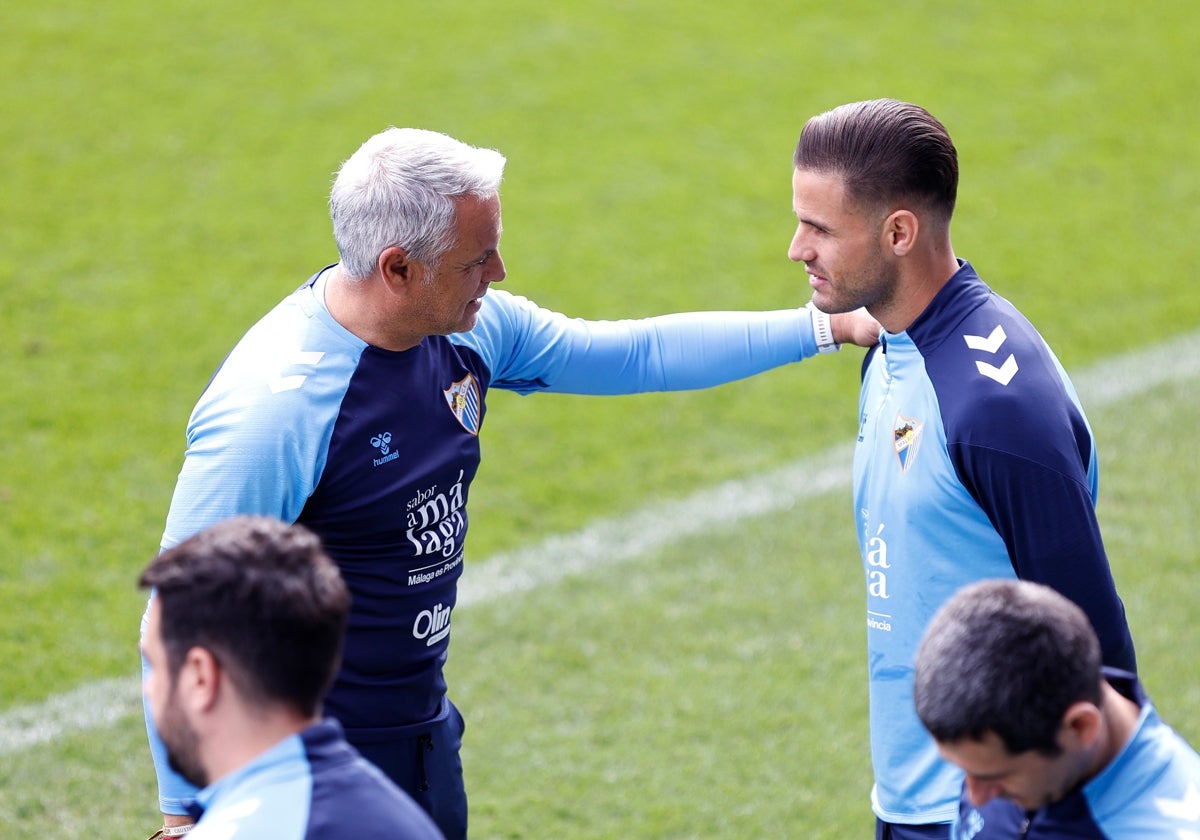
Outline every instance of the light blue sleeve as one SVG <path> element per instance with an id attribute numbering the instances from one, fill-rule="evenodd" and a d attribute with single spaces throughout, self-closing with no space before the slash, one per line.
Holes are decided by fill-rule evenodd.
<path id="1" fill-rule="evenodd" d="M 322 309 L 300 306 L 293 295 L 253 327 L 230 354 L 205 391 L 188 421 L 186 454 L 173 495 L 161 544 L 164 550 L 219 521 L 240 514 L 269 515 L 291 523 L 296 520 L 320 478 L 341 400 L 364 345 L 336 328 Z M 166 813 L 183 814 L 196 789 L 170 769 L 147 705 L 144 709 L 151 752 L 159 783 L 160 808 Z M 143 657 L 143 676 L 149 669 Z"/>
<path id="2" fill-rule="evenodd" d="M 501 290 L 491 290 L 485 298 L 475 330 L 453 336 L 453 342 L 473 348 L 483 356 L 493 374 L 491 386 L 526 393 L 538 391 L 597 395 L 699 389 L 730 382 L 815 355 L 817 348 L 809 312 L 805 308 L 759 312 L 702 312 L 666 315 L 634 320 L 592 321 L 568 317 Z"/>
<path id="3" fill-rule="evenodd" d="M 151 755 L 156 771 L 159 793 L 159 808 L 163 814 L 183 815 L 188 813 L 186 806 L 194 801 L 198 789 L 172 770 L 169 766 L 165 747 L 154 725 L 148 700 L 143 693 L 143 709 Z M 151 667 L 143 654 L 141 660 L 144 683 Z M 144 637 L 148 620 L 149 601 L 141 623 L 141 632 Z"/>
<path id="4" fill-rule="evenodd" d="M 297 339 L 268 330 L 249 334 L 226 361 L 204 393 L 188 421 L 186 454 L 172 499 L 162 544 L 165 549 L 216 522 L 237 514 L 271 515 L 287 522 L 296 520 L 324 470 L 327 447 L 342 399 L 359 355 L 335 351 L 288 349 Z M 299 345 L 310 348 L 322 346 L 315 342 Z"/>
<path id="5" fill-rule="evenodd" d="M 298 517 L 323 468 L 325 447 L 328 441 L 319 413 L 298 395 L 285 393 L 262 397 L 254 404 L 237 396 L 241 389 L 223 390 L 220 374 L 195 410 L 188 427 L 188 446 L 171 504 L 161 546 L 167 549 L 214 523 L 238 514 L 266 514 L 292 523 Z M 148 737 L 159 785 L 160 809 L 165 813 L 184 814 L 197 789 L 169 768 L 164 747 L 155 729 L 148 705 L 144 703 Z M 297 434 L 293 417 L 311 417 L 313 434 Z M 143 679 L 150 669 L 143 656 Z"/>

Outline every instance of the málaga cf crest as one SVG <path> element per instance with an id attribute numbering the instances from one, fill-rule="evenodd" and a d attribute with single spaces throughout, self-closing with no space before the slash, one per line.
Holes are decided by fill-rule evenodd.
<path id="1" fill-rule="evenodd" d="M 453 383 L 451 387 L 443 392 L 451 411 L 466 431 L 474 435 L 478 435 L 480 426 L 481 410 L 481 401 L 478 383 L 472 374 L 468 373 L 463 379 Z"/>
<path id="2" fill-rule="evenodd" d="M 902 474 L 907 471 L 916 457 L 921 439 L 923 426 L 922 422 L 904 417 L 898 413 L 893 427 L 894 439 L 894 446 Z"/>

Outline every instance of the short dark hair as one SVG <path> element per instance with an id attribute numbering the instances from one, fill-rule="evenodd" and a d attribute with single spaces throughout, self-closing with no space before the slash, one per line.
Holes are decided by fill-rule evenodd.
<path id="1" fill-rule="evenodd" d="M 260 516 L 239 516 L 220 522 L 157 555 L 140 575 L 139 585 L 153 588 L 160 605 L 161 633 L 172 681 L 177 677 L 188 650 L 197 646 L 210 650 L 248 699 L 286 704 L 309 716 L 316 713 L 339 667 L 350 597 L 336 565 L 327 557 L 317 536 L 303 527 Z"/>
<path id="2" fill-rule="evenodd" d="M 1100 643 L 1085 613 L 1075 604 L 1049 587 L 1027 581 L 989 580 L 967 586 L 947 601 L 932 620 L 918 650 L 915 666 L 914 700 L 918 717 L 938 742 L 954 742 L 966 738 L 981 740 L 988 731 L 996 733 L 1011 755 L 1032 750 L 1053 758 L 1061 752 L 1056 739 L 1067 709 L 1080 700 L 1102 705 Z"/>
<path id="3" fill-rule="evenodd" d="M 955 147 L 945 127 L 927 111 L 919 106 L 892 99 L 877 99 L 843 105 L 809 119 L 802 130 L 793 159 L 794 168 L 839 175 L 843 178 L 848 198 L 869 207 L 884 208 L 899 201 L 918 204 L 948 224 L 956 202 L 958 182 L 958 161 Z"/>

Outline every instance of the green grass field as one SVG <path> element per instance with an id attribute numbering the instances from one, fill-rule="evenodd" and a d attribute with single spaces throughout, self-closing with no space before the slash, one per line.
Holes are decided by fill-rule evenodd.
<path id="1" fill-rule="evenodd" d="M 1200 285 L 1192 278 L 1200 216 L 1199 26 L 1189 3 L 917 1 L 891 11 L 867 2 L 611 3 L 591 7 L 530 2 L 150 3 L 13 0 L 0 11 L 0 173 L 0 791 L 0 838 L 91 831 L 100 838 L 145 837 L 156 825 L 153 776 L 136 707 L 137 630 L 144 599 L 133 581 L 156 548 L 182 450 L 185 418 L 213 368 L 245 328 L 314 270 L 335 260 L 325 203 L 334 170 L 366 137 L 392 124 L 435 128 L 509 156 L 504 190 L 506 287 L 573 315 L 612 319 L 686 309 L 777 308 L 807 299 L 803 270 L 789 263 L 791 149 L 806 117 L 846 101 L 888 95 L 920 102 L 944 120 L 957 143 L 963 168 L 954 247 L 1035 321 L 1071 371 L 1090 371 L 1200 328 Z M 464 754 L 476 838 L 865 837 L 870 830 L 862 592 L 847 485 L 762 516 L 712 521 L 633 557 L 456 611 L 449 680 L 469 724 Z M 483 438 L 486 458 L 475 486 L 467 574 L 600 520 L 616 522 L 733 479 L 769 493 L 760 478 L 781 465 L 816 462 L 853 439 L 859 353 L 844 353 L 706 392 L 607 399 L 493 394 Z M 1102 448 L 1101 519 L 1149 688 L 1167 719 L 1198 743 L 1193 519 L 1200 493 L 1191 455 L 1200 390 L 1194 370 L 1176 382 L 1086 404 Z M 28 717 L 116 678 L 123 705 L 112 723 L 74 727 L 26 748 L 12 740 Z"/>

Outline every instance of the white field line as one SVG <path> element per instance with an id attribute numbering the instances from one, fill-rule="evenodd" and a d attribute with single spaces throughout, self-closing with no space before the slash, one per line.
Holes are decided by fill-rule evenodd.
<path id="1" fill-rule="evenodd" d="M 542 587 L 567 577 L 584 574 L 645 556 L 683 539 L 799 505 L 806 500 L 849 486 L 852 449 L 848 443 L 772 470 L 700 490 L 686 498 L 651 504 L 624 516 L 598 519 L 571 534 L 553 535 L 531 546 L 470 563 L 460 583 L 459 606 L 480 605 Z M 109 726 L 141 712 L 139 675 L 94 681 L 41 702 L 0 711 L 0 755 L 14 753 L 70 735 Z M 1071 375 L 1089 413 L 1169 383 L 1191 379 L 1200 375 L 1200 330 L 1149 348 L 1116 357 Z"/>
<path id="2" fill-rule="evenodd" d="M 13 708 L 0 714 L 0 755 L 11 753 L 52 741 L 60 737 L 115 724 L 127 716 L 141 712 L 140 689 L 140 677 L 124 677 L 99 680 L 84 684 L 68 692 L 54 695 L 42 702 Z"/>

